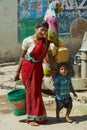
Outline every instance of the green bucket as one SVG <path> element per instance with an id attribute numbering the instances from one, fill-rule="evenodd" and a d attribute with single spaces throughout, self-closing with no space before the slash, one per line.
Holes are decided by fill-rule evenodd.
<path id="1" fill-rule="evenodd" d="M 8 93 L 7 95 L 9 102 L 10 100 L 10 105 L 12 109 L 13 114 L 17 116 L 24 115 L 26 114 L 26 101 L 25 103 L 26 90 L 21 88 L 20 88 L 13 90 Z"/>

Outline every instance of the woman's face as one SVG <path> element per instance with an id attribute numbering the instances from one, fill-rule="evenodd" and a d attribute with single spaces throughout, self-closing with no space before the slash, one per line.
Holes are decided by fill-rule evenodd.
<path id="1" fill-rule="evenodd" d="M 40 38 L 45 37 L 48 31 L 48 28 L 44 27 L 39 27 L 41 28 L 36 28 L 36 34 L 37 38 Z"/>

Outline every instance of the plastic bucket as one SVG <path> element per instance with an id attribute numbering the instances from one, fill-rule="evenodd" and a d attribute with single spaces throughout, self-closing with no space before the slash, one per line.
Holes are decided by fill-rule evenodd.
<path id="1" fill-rule="evenodd" d="M 12 91 L 10 91 L 7 95 L 8 98 L 10 102 L 10 105 L 12 109 L 12 111 L 14 114 L 14 115 L 18 116 L 27 114 L 26 113 L 26 103 L 25 102 L 26 90 L 21 88 L 17 88 L 19 89 L 16 89 Z"/>

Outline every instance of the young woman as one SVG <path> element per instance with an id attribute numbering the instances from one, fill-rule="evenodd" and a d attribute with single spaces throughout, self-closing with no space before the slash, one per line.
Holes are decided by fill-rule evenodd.
<path id="1" fill-rule="evenodd" d="M 24 39 L 22 46 L 22 50 L 18 66 L 15 77 L 14 76 L 14 81 L 19 80 L 20 73 L 21 71 L 22 80 L 24 85 L 26 89 L 26 111 L 27 117 L 26 122 L 31 124 L 32 125 L 38 125 L 40 123 L 46 123 L 48 119 L 47 118 L 46 112 L 45 109 L 43 102 L 41 93 L 41 89 L 43 74 L 42 62 L 44 57 L 45 57 L 49 47 L 50 42 L 46 39 L 44 38 L 48 31 L 49 26 L 47 22 L 43 20 L 38 22 L 35 27 L 35 34 Z"/>

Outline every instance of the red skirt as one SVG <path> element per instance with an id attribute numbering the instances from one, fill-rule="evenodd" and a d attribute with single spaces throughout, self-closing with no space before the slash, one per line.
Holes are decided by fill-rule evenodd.
<path id="1" fill-rule="evenodd" d="M 26 60 L 24 59 L 21 70 L 22 78 L 24 85 L 26 89 L 26 111 L 27 117 L 26 121 L 29 122 L 36 121 L 34 122 L 41 123 L 46 123 L 47 121 L 47 117 L 46 112 L 43 101 L 41 91 L 42 81 L 43 77 L 43 73 L 42 62 L 33 63 L 28 60 Z"/>

